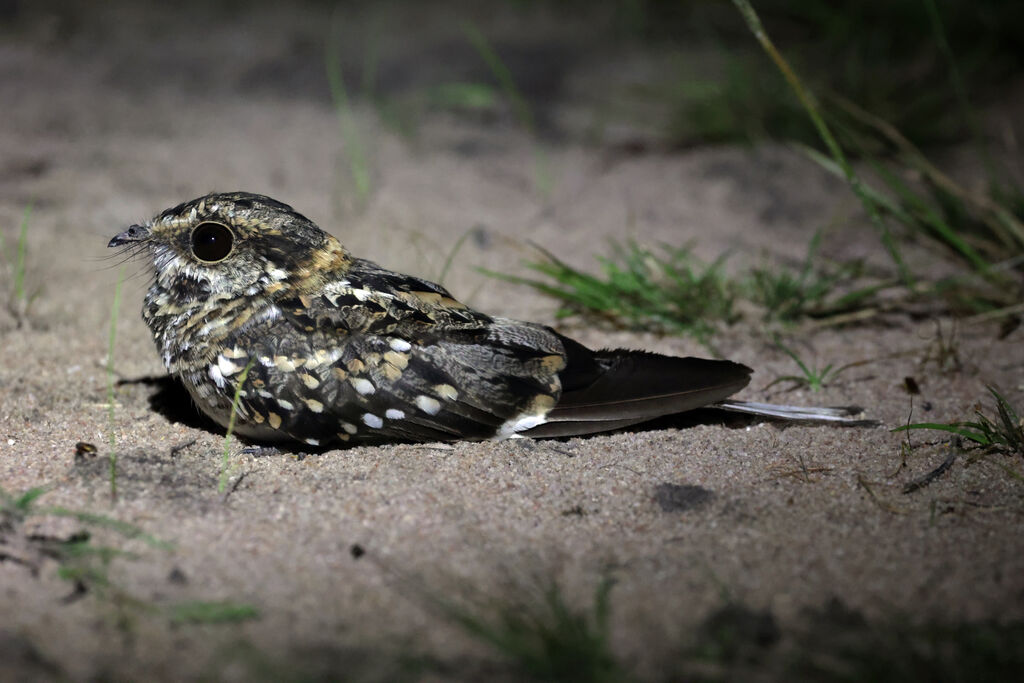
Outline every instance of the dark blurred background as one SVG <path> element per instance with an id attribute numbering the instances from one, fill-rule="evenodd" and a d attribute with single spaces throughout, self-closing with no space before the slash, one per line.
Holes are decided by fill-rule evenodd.
<path id="1" fill-rule="evenodd" d="M 333 32 L 349 99 L 372 101 L 385 121 L 410 135 L 423 109 L 445 109 L 479 117 L 508 115 L 531 118 L 538 135 L 584 137 L 599 144 L 615 128 L 629 128 L 636 134 L 630 143 L 671 147 L 773 138 L 817 141 L 812 126 L 778 72 L 762 52 L 731 1 L 722 0 L 503 0 L 488 2 L 186 2 L 174 4 L 2 1 L 0 20 L 8 37 L 29 35 L 58 49 L 102 54 L 110 43 L 129 38 L 145 46 L 111 64 L 108 77 L 129 88 L 232 88 L 247 92 L 330 98 L 324 59 Z M 1024 48 L 1024 4 L 1002 0 L 763 0 L 753 3 L 773 39 L 811 89 L 828 104 L 831 96 L 840 96 L 893 124 L 916 144 L 951 143 L 971 134 L 962 102 L 978 108 L 1004 97 L 1018 85 Z M 573 108 L 578 116 L 557 115 L 557 108 Z M 274 29 L 291 35 L 284 41 L 273 38 Z"/>
<path id="2" fill-rule="evenodd" d="M 548 157 L 584 150 L 609 165 L 640 155 L 676 155 L 697 148 L 793 148 L 839 182 L 849 182 L 837 152 L 860 164 L 874 184 L 858 197 L 866 216 L 879 213 L 895 231 L 890 267 L 874 274 L 884 282 L 898 276 L 913 294 L 916 272 L 942 261 L 986 283 L 987 292 L 970 291 L 953 309 L 974 312 L 1015 304 L 1021 282 L 992 274 L 1024 269 L 1024 200 L 1018 127 L 1024 107 L 1024 3 L 993 0 L 834 0 L 830 2 L 763 0 L 752 3 L 775 47 L 800 80 L 789 84 L 733 3 L 726 0 L 498 0 L 491 2 L 273 2 L 89 3 L 4 0 L 0 5 L 0 33 L 10 49 L 0 64 L 0 86 L 7 118 L 0 132 L 14 142 L 41 131 L 47 141 L 8 160 L 10 219 L 35 197 L 44 202 L 69 186 L 31 187 L 32 179 L 72 161 L 113 174 L 106 183 L 120 190 L 109 220 L 123 220 L 126 202 L 137 201 L 140 220 L 156 207 L 215 187 L 256 186 L 310 206 L 330 188 L 336 222 L 361 214 L 381 187 L 388 147 L 396 142 L 407 153 L 442 149 L 456 167 L 498 149 L 528 157 L 508 178 L 498 154 L 490 169 L 496 191 L 515 186 L 543 205 L 557 194 L 566 206 L 577 206 L 565 182 L 556 190 Z M 761 223 L 802 221 L 804 190 L 793 169 L 763 157 L 707 162 L 699 174 L 725 176 L 744 189 L 735 204 L 757 204 Z M 456 225 L 486 249 L 489 233 L 478 228 L 502 212 L 493 200 L 481 199 L 484 210 L 439 211 L 434 223 Z M 500 233 L 543 243 L 547 237 L 537 218 L 505 211 Z M 688 209 L 687 219 L 664 222 L 664 236 L 678 244 L 698 223 L 722 224 L 727 220 Z M 848 238 L 829 254 L 851 268 L 864 255 L 864 237 Z M 804 91 L 838 142 L 830 150 L 793 86 Z M 430 232 L 423 201 L 405 187 L 403 208 Z M 224 123 L 237 137 L 230 154 L 209 152 Z M 626 232 L 630 216 L 613 225 L 580 219 L 594 235 Z M 752 251 L 808 237 L 801 236 L 726 243 Z M 923 244 L 932 249 L 907 266 L 899 246 Z M 430 173 L 425 155 L 414 162 L 417 177 Z M 820 226 L 827 211 L 815 205 L 813 220 Z M 572 176 L 572 161 L 560 161 L 563 176 Z M 187 160 L 201 157 L 203 166 L 190 168 Z M 735 225 L 750 240 L 756 230 Z"/>

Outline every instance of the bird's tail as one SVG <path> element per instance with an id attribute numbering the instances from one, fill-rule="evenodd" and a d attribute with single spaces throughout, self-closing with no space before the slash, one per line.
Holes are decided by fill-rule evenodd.
<path id="1" fill-rule="evenodd" d="M 573 341 L 563 338 L 567 354 L 567 366 L 559 375 L 563 391 L 557 404 L 545 416 L 542 424 L 522 432 L 521 436 L 540 437 L 554 437 L 586 434 L 617 429 L 663 416 L 684 412 L 723 400 L 748 385 L 752 369 L 738 363 L 689 357 L 673 357 L 640 351 L 618 350 L 592 351 Z"/>
<path id="2" fill-rule="evenodd" d="M 737 362 L 689 357 L 674 357 L 639 351 L 621 350 L 593 351 L 563 336 L 567 360 L 566 368 L 558 374 L 563 388 L 559 401 L 543 418 L 543 422 L 516 434 L 535 438 L 571 436 L 614 430 L 650 420 L 707 406 L 784 420 L 829 422 L 852 425 L 870 423 L 855 417 L 862 410 L 855 407 L 823 408 L 765 404 L 733 400 L 727 398 L 749 384 L 752 370 Z"/>

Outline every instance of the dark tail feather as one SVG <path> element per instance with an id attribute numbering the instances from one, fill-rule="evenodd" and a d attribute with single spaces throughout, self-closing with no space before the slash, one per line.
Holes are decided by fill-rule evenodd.
<path id="1" fill-rule="evenodd" d="M 591 351 L 571 340 L 563 338 L 568 357 L 567 367 L 559 374 L 564 390 L 557 405 L 547 414 L 545 423 L 521 433 L 523 436 L 540 437 L 579 435 L 620 428 L 666 415 L 684 412 L 723 400 L 748 385 L 752 370 L 744 365 L 728 361 L 673 357 L 638 351 L 620 350 Z"/>

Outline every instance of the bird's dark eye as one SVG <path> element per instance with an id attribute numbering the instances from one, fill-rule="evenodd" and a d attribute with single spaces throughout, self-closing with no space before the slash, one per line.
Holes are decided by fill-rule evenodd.
<path id="1" fill-rule="evenodd" d="M 226 258 L 231 252 L 233 244 L 233 235 L 230 229 L 223 224 L 211 222 L 205 222 L 198 225 L 191 233 L 191 248 L 194 255 L 200 260 L 211 263 L 218 262 Z"/>

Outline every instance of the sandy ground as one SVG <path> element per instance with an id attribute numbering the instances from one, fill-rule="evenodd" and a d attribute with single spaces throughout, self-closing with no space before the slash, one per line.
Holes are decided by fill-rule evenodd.
<path id="1" fill-rule="evenodd" d="M 37 515 L 0 532 L 0 662 L 3 679 L 249 678 L 375 672 L 401 653 L 429 653 L 452 666 L 440 678 L 463 675 L 491 655 L 443 616 L 440 604 L 509 604 L 556 581 L 570 604 L 584 609 L 603 578 L 612 577 L 610 643 L 619 658 L 647 678 L 667 675 L 687 634 L 724 603 L 770 612 L 783 628 L 835 598 L 870 620 L 901 614 L 918 621 L 1024 618 L 1023 489 L 999 464 L 1021 469 L 1019 460 L 958 458 L 947 473 L 916 493 L 900 491 L 947 458 L 942 440 L 921 432 L 904 463 L 893 427 L 906 421 L 912 405 L 902 378 L 917 378 L 914 419 L 942 421 L 968 418 L 992 382 L 1020 406 L 1024 369 L 1020 330 L 999 341 L 994 327 L 894 318 L 859 327 L 803 333 L 795 343 L 805 358 L 820 365 L 864 360 L 820 392 L 764 390 L 769 381 L 796 368 L 754 325 L 738 326 L 714 339 L 721 353 L 758 369 L 741 398 L 811 404 L 858 404 L 883 428 L 783 426 L 704 414 L 632 432 L 569 440 L 355 448 L 314 455 L 248 455 L 232 445 L 233 490 L 226 498 L 216 491 L 224 436 L 181 408 L 160 403 L 162 367 L 138 313 L 147 273 L 130 263 L 116 339 L 117 405 L 109 424 L 104 370 L 110 309 L 119 265 L 104 250 L 109 236 L 161 209 L 209 191 L 241 189 L 271 194 L 313 218 L 356 253 L 400 270 L 436 278 L 453 243 L 471 232 L 445 282 L 456 295 L 487 312 L 553 323 L 552 301 L 482 276 L 476 266 L 519 272 L 532 240 L 576 265 L 592 268 L 606 238 L 694 243 L 709 258 L 730 248 L 739 262 L 799 257 L 815 228 L 856 211 L 846 191 L 793 153 L 774 147 L 632 154 L 583 143 L 580 97 L 613 62 L 628 71 L 636 60 L 616 54 L 564 60 L 565 70 L 536 67 L 561 55 L 541 30 L 514 56 L 535 69 L 541 141 L 526 135 L 512 119 L 423 113 L 411 143 L 380 124 L 371 110 L 358 110 L 374 178 L 372 195 L 357 207 L 323 70 L 324 11 L 149 14 L 127 5 L 88 16 L 33 10 L 10 16 L 0 44 L 0 220 L 9 259 L 23 210 L 31 203 L 26 284 L 38 293 L 22 326 L 6 309 L 0 316 L 0 483 L 10 494 L 45 485 L 39 506 L 57 505 L 127 521 L 174 546 L 164 550 L 93 527 L 93 542 L 138 553 L 109 562 L 111 588 L 73 597 L 54 560 L 37 555 L 46 538 L 67 539 L 83 527 L 78 521 Z M 444 76 L 487 77 L 446 15 L 420 10 L 394 14 L 383 39 L 382 88 L 397 89 Z M 590 345 L 622 345 L 678 354 L 707 354 L 692 340 L 573 327 L 561 329 Z M 218 600 L 255 605 L 260 617 L 237 624 L 179 624 L 165 610 L 181 602 Z M 852 224 L 828 248 L 885 263 L 872 232 Z M 939 329 L 954 341 L 961 366 L 952 370 L 935 363 Z M 712 495 L 690 508 L 674 500 L 665 485 L 700 486 Z M 118 500 L 111 504 L 106 465 L 112 431 L 118 455 Z M 489 31 L 514 35 L 525 18 L 477 17 Z M 552 174 L 548 196 L 535 188 L 538 157 Z M 358 73 L 363 46 L 344 44 L 345 66 Z M 75 464 L 78 441 L 96 443 L 101 456 Z M 563 25 L 564 45 L 587 44 L 576 27 Z M 358 37 L 366 17 L 352 12 L 347 35 Z M 605 131 L 609 141 L 633 135 L 618 123 Z M 13 289 L 9 268 L 1 281 L 5 300 Z"/>

